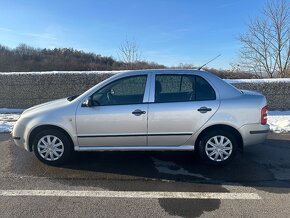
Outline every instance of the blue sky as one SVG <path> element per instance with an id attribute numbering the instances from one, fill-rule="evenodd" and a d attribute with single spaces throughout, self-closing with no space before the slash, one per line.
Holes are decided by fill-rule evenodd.
<path id="1" fill-rule="evenodd" d="M 1 9 L 0 18 L 0 44 L 15 48 L 20 42 L 39 48 L 70 47 L 103 55 L 118 58 L 118 49 L 124 40 L 134 41 L 138 44 L 144 58 L 148 61 L 153 61 L 170 66 L 182 63 L 193 64 L 197 66 L 201 65 L 220 53 L 222 56 L 209 65 L 210 67 L 229 68 L 229 64 L 237 61 L 239 46 L 238 35 L 246 31 L 246 25 L 250 18 L 259 16 L 266 0 L 142 0 L 66 0 L 52 0 L 48 1 L 34 0 L 19 1 L 0 0 Z"/>

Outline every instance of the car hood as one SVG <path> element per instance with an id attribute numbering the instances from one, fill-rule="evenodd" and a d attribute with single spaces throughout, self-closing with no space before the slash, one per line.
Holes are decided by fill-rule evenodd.
<path id="1" fill-rule="evenodd" d="M 70 103 L 67 99 L 68 98 L 62 98 L 64 99 L 60 99 L 48 102 L 34 106 L 30 108 L 29 108 L 22 113 L 22 115 L 27 115 L 36 113 L 44 111 L 46 111 L 57 108 L 64 106 Z"/>

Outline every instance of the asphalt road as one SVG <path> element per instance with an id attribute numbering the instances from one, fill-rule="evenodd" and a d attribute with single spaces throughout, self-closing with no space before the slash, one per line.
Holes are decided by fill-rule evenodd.
<path id="1" fill-rule="evenodd" d="M 76 153 L 72 161 L 66 165 L 60 168 L 47 166 L 37 161 L 33 154 L 15 146 L 8 134 L 0 134 L 0 217 L 171 217 L 264 217 L 290 217 L 290 135 L 284 134 L 270 134 L 267 141 L 262 144 L 249 147 L 230 164 L 223 167 L 216 167 L 205 165 L 194 155 L 190 152 L 110 152 Z M 197 197 L 191 199 L 186 197 L 176 198 L 178 192 L 185 193 L 199 193 Z M 250 199 L 242 197 L 252 194 L 259 197 L 256 199 Z M 240 199 L 228 199 L 229 194 L 235 194 Z M 170 197 L 158 197 L 157 192 L 161 192 Z M 215 197 L 207 199 L 207 194 L 215 193 Z M 14 196 L 10 195 L 13 190 L 21 192 Z M 23 196 L 23 190 L 28 190 L 29 196 Z M 66 196 L 62 194 L 69 190 L 72 196 Z M 58 190 L 53 194 L 49 196 L 50 190 Z M 143 197 L 144 193 L 152 195 L 153 197 Z M 106 196 L 97 196 L 104 192 Z M 138 197 L 133 194 L 143 193 Z M 124 193 L 130 195 L 123 197 Z M 78 195 L 85 192 L 84 196 Z"/>

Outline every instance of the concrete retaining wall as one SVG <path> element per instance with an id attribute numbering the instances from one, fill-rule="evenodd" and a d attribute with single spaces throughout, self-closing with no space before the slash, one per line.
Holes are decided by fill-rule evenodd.
<path id="1" fill-rule="evenodd" d="M 46 72 L 44 73 L 0 73 L 0 108 L 27 108 L 34 105 L 52 100 L 82 93 L 99 82 L 113 75 L 114 72 L 68 72 Z M 270 109 L 273 110 L 290 110 L 290 79 L 286 80 L 265 80 L 261 82 L 261 80 L 228 80 L 228 82 L 233 83 L 233 85 L 241 89 L 255 90 L 262 93 L 267 97 Z"/>

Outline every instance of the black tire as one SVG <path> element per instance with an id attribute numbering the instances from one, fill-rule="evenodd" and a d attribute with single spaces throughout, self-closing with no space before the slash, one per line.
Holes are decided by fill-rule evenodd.
<path id="1" fill-rule="evenodd" d="M 209 164 L 218 166 L 222 166 L 229 163 L 235 156 L 237 152 L 238 148 L 238 145 L 236 137 L 230 132 L 228 132 L 224 130 L 214 130 L 204 134 L 201 138 L 200 142 L 198 145 L 198 151 L 199 155 L 203 161 Z M 225 159 L 223 161 L 221 157 L 218 153 L 218 156 L 220 160 L 212 160 L 214 159 L 216 154 L 214 152 L 214 156 L 210 156 L 210 154 L 207 154 L 211 151 L 206 151 L 206 147 L 211 149 L 211 145 L 207 145 L 207 144 L 211 138 L 210 143 L 214 141 L 213 137 L 217 137 L 217 139 L 221 141 L 221 136 L 226 137 L 224 140 L 229 140 L 231 144 L 232 148 L 231 153 L 227 149 L 226 153 L 227 152 L 231 154 Z M 229 149 L 230 145 L 226 148 Z M 219 152 L 222 153 L 222 151 Z M 222 154 L 225 155 L 225 153 Z"/>
<path id="2" fill-rule="evenodd" d="M 48 165 L 57 166 L 64 164 L 69 158 L 70 157 L 73 150 L 73 146 L 70 139 L 62 132 L 56 129 L 48 129 L 40 132 L 33 138 L 33 143 L 32 145 L 33 151 L 36 157 L 42 162 Z M 42 138 L 47 136 L 58 137 L 57 143 L 62 143 L 61 147 L 60 148 L 64 151 L 57 153 L 62 155 L 56 159 L 54 157 L 53 160 L 48 160 L 41 156 L 40 149 L 38 144 Z"/>

